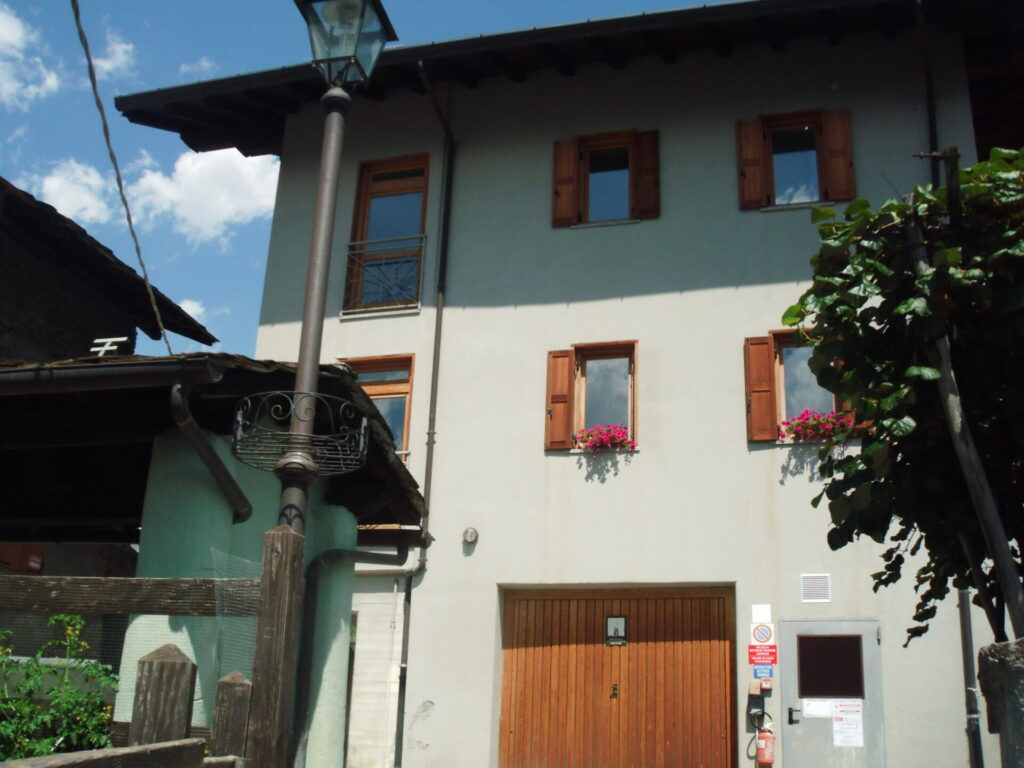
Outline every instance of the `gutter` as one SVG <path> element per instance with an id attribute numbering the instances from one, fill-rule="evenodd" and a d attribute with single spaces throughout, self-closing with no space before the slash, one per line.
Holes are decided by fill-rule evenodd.
<path id="1" fill-rule="evenodd" d="M 209 358 L 173 359 L 158 362 L 147 361 L 118 363 L 77 364 L 64 366 L 41 366 L 0 371 L 0 396 L 46 394 L 106 390 L 169 387 L 177 383 L 194 384 L 218 383 L 223 377 L 224 369 Z"/>

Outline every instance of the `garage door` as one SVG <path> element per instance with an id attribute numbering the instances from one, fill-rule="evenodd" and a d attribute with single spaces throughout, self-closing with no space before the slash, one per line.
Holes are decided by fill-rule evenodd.
<path id="1" fill-rule="evenodd" d="M 734 613 L 731 589 L 696 590 L 520 591 L 506 592 L 503 628 L 503 678 L 500 759 L 501 768 L 732 768 L 734 764 Z M 605 642 L 610 616 L 612 629 L 625 623 L 625 645 Z"/>

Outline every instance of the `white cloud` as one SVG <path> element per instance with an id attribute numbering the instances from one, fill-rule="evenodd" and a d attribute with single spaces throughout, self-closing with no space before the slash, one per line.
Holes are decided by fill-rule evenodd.
<path id="1" fill-rule="evenodd" d="M 126 41 L 114 31 L 108 29 L 106 35 L 106 48 L 104 54 L 93 58 L 93 63 L 98 80 L 103 80 L 113 76 L 130 74 L 135 63 L 135 47 L 133 43 Z"/>
<path id="2" fill-rule="evenodd" d="M 39 35 L 35 30 L 24 23 L 7 4 L 0 2 L 0 102 L 7 111 L 27 110 L 30 102 L 54 93 L 59 89 L 59 79 L 57 73 L 46 65 L 39 56 L 29 54 L 30 47 L 38 43 Z"/>
<path id="3" fill-rule="evenodd" d="M 39 198 L 53 206 L 62 214 L 83 225 L 108 222 L 112 216 L 111 197 L 112 189 L 110 180 L 104 178 L 96 168 L 69 158 L 56 163 L 46 176 L 35 176 L 19 180 L 17 184 L 28 189 Z"/>
<path id="4" fill-rule="evenodd" d="M 28 132 L 29 128 L 28 124 L 23 124 L 18 127 L 9 134 L 6 140 L 7 144 L 12 144 L 26 136 Z"/>
<path id="5" fill-rule="evenodd" d="M 194 62 L 180 64 L 179 74 L 183 76 L 203 76 L 208 75 L 220 68 L 213 60 L 205 56 L 203 56 Z"/>
<path id="6" fill-rule="evenodd" d="M 234 150 L 223 150 L 202 154 L 186 153 L 179 156 L 171 176 L 153 168 L 144 170 L 137 181 L 130 185 L 129 191 L 133 209 L 141 223 L 151 226 L 165 216 L 171 219 L 175 230 L 186 237 L 192 245 L 218 239 L 225 247 L 230 236 L 229 227 L 268 217 L 273 209 L 279 165 L 276 157 L 245 158 Z"/>
<path id="7" fill-rule="evenodd" d="M 199 300 L 185 299 L 179 302 L 179 306 L 194 319 L 198 322 L 202 322 L 206 313 L 206 309 L 203 303 Z"/>

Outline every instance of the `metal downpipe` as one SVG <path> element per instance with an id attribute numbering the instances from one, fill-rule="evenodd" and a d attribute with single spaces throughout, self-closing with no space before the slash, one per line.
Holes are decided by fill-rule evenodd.
<path id="1" fill-rule="evenodd" d="M 215 480 L 221 492 L 231 507 L 235 524 L 244 522 L 250 518 L 253 506 L 197 425 L 189 409 L 188 402 L 184 387 L 181 383 L 175 383 L 170 389 L 170 400 L 173 417 L 180 431 L 195 451 Z"/>

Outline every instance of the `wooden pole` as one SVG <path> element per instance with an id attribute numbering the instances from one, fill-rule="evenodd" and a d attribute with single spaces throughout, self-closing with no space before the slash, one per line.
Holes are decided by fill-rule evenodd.
<path id="1" fill-rule="evenodd" d="M 988 552 L 994 563 L 997 582 L 1004 597 L 1006 608 L 1015 637 L 1024 637 L 1024 589 L 1010 550 L 1006 533 L 979 454 L 974 443 L 963 409 L 961 398 L 951 362 L 949 338 L 943 335 L 935 343 L 939 358 L 939 374 L 938 385 L 949 430 L 967 487 L 985 539 Z M 930 266 L 921 228 L 916 222 L 908 221 L 906 230 L 915 271 L 919 276 Z"/>
<path id="2" fill-rule="evenodd" d="M 132 720 L 129 732 L 129 745 L 137 745 L 186 739 L 189 735 L 197 667 L 175 644 L 166 644 L 140 659 L 135 687 Z"/>
<path id="3" fill-rule="evenodd" d="M 203 764 L 204 741 L 200 739 L 188 739 L 176 741 L 119 748 L 81 751 L 8 761 L 3 763 L 4 768 L 200 768 Z"/>
<path id="4" fill-rule="evenodd" d="M 251 768 L 282 768 L 288 764 L 293 732 L 293 704 L 298 643 L 304 589 L 303 566 L 304 537 L 285 524 L 265 533 L 262 567 L 260 607 L 254 656 L 252 703 L 245 752 L 251 763 Z"/>

